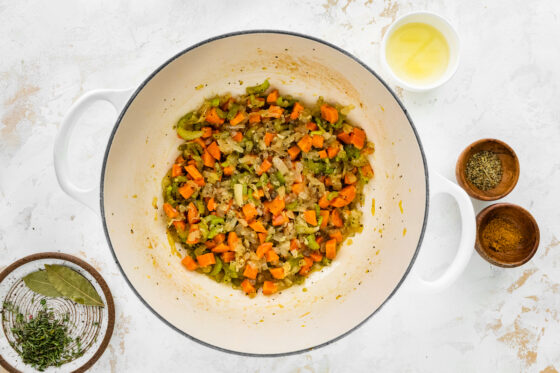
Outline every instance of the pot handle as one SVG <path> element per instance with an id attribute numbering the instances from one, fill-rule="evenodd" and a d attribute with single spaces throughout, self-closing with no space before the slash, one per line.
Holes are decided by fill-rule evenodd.
<path id="1" fill-rule="evenodd" d="M 458 249 L 455 257 L 445 272 L 437 279 L 429 281 L 422 279 L 417 273 L 416 278 L 416 282 L 420 291 L 427 293 L 436 293 L 443 290 L 448 287 L 462 274 L 468 263 L 474 250 L 476 234 L 476 224 L 474 208 L 470 199 L 466 192 L 457 185 L 438 173 L 432 172 L 430 175 L 430 199 L 439 194 L 447 194 L 454 198 L 457 203 L 461 217 L 461 236 Z"/>
<path id="2" fill-rule="evenodd" d="M 93 90 L 82 95 L 71 107 L 63 120 L 55 139 L 54 150 L 54 166 L 57 179 L 63 191 L 92 210 L 99 215 L 100 211 L 99 201 L 100 195 L 100 187 L 98 183 L 86 188 L 78 186 L 70 177 L 68 163 L 68 148 L 71 136 L 74 128 L 83 114 L 94 102 L 101 101 L 105 101 L 111 103 L 116 110 L 117 114 L 121 112 L 125 104 L 131 95 L 133 91 L 132 89 L 121 89 L 117 90 L 105 89 L 101 90 Z"/>

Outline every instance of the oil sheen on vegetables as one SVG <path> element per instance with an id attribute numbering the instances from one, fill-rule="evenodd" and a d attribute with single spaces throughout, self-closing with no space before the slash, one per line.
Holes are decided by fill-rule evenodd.
<path id="1" fill-rule="evenodd" d="M 436 82 L 446 71 L 449 63 L 450 55 L 449 46 L 443 34 L 434 27 L 424 23 L 407 23 L 397 28 L 388 39 L 386 47 L 387 62 L 393 71 L 399 78 L 408 83 L 415 84 L 424 85 Z"/>

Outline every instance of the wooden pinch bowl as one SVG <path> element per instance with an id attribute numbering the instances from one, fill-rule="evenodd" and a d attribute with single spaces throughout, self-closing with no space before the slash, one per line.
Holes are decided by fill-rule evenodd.
<path id="1" fill-rule="evenodd" d="M 481 139 L 468 146 L 459 156 L 456 166 L 456 178 L 459 185 L 472 197 L 480 200 L 491 201 L 502 198 L 511 192 L 517 183 L 520 172 L 520 167 L 518 158 L 512 148 L 505 143 L 496 139 Z M 495 188 L 484 191 L 479 189 L 468 180 L 465 172 L 468 160 L 475 154 L 481 151 L 489 151 L 495 153 L 501 161 L 502 165 L 503 174 L 501 182 Z"/>
<path id="2" fill-rule="evenodd" d="M 491 264 L 501 267 L 508 268 L 518 267 L 529 261 L 535 254 L 539 246 L 540 234 L 539 228 L 535 219 L 529 212 L 520 206 L 508 203 L 498 203 L 489 206 L 479 212 L 476 219 L 477 223 L 477 233 L 475 247 L 478 253 Z M 482 235 L 485 228 L 491 220 L 499 217 L 509 221 L 518 227 L 521 233 L 522 238 L 517 247 L 507 251 L 497 251 L 489 247 L 483 245 Z"/>

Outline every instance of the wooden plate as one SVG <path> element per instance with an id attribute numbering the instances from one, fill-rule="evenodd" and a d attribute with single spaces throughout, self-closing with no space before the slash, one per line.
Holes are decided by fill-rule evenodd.
<path id="1" fill-rule="evenodd" d="M 57 318 L 67 314 L 69 318 L 69 334 L 74 338 L 80 336 L 83 355 L 59 367 L 64 371 L 84 372 L 94 364 L 104 352 L 107 347 L 113 332 L 115 320 L 115 310 L 113 298 L 108 286 L 100 274 L 90 265 L 82 260 L 67 254 L 48 252 L 31 255 L 18 260 L 3 270 L 0 274 L 0 299 L 2 303 L 9 302 L 18 308 L 20 312 L 26 316 L 36 314 L 41 307 L 40 301 L 45 298 L 48 306 L 54 313 Z M 106 307 L 88 306 L 81 305 L 65 298 L 51 298 L 43 296 L 32 291 L 24 284 L 22 278 L 28 274 L 43 268 L 45 264 L 53 264 L 64 265 L 73 269 L 88 279 L 100 295 Z M 0 365 L 10 372 L 35 371 L 32 367 L 23 363 L 20 357 L 10 345 L 14 338 L 11 332 L 11 326 L 16 316 L 6 310 L 1 318 L 3 338 L 0 338 Z"/>

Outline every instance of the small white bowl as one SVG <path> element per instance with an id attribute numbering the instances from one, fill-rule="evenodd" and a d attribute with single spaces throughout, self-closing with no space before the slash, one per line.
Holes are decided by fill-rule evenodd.
<path id="1" fill-rule="evenodd" d="M 415 92 L 423 92 L 431 90 L 440 86 L 445 83 L 453 76 L 457 69 L 459 63 L 460 47 L 460 43 L 458 35 L 456 31 L 449 21 L 433 12 L 423 11 L 406 14 L 397 19 L 387 30 L 383 38 L 381 45 L 381 64 L 395 82 L 400 86 L 407 90 Z M 389 38 L 398 27 L 408 23 L 424 23 L 432 26 L 439 30 L 446 39 L 449 46 L 450 56 L 448 67 L 444 74 L 436 81 L 426 85 L 407 82 L 398 77 L 393 71 L 387 62 L 386 53 L 386 45 Z"/>

